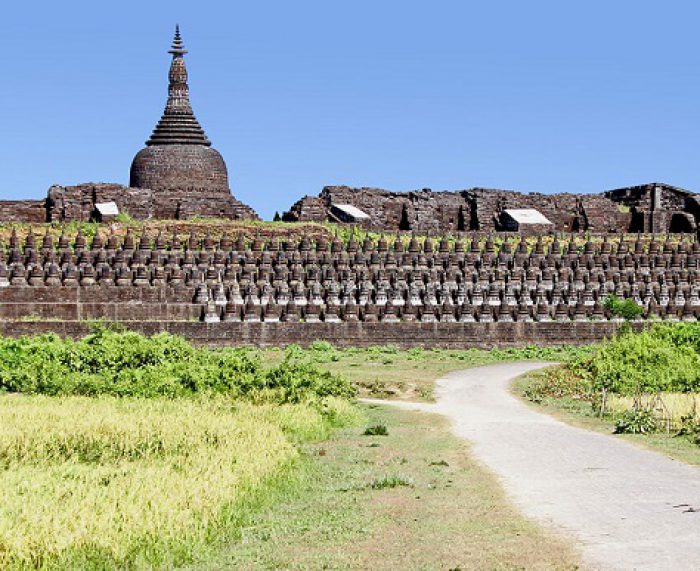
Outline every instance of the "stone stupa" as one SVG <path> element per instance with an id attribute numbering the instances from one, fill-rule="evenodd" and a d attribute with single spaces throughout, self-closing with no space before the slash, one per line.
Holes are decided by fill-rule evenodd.
<path id="1" fill-rule="evenodd" d="M 176 27 L 175 36 L 169 52 L 172 56 L 169 77 L 168 99 L 163 113 L 145 147 L 139 151 L 133 160 L 130 173 L 130 186 L 153 191 L 154 218 L 180 219 L 198 216 L 240 219 L 259 219 L 254 211 L 234 198 L 229 190 L 227 167 L 220 153 L 214 149 L 193 112 L 189 97 L 188 77 L 184 57 L 187 52 L 184 48 L 178 25 Z"/>

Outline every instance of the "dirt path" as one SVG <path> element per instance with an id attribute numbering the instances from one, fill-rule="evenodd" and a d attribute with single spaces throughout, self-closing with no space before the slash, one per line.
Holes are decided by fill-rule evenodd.
<path id="1" fill-rule="evenodd" d="M 579 540 L 585 563 L 594 569 L 646 569 L 663 570 L 700 569 L 700 470 L 609 436 L 570 426 L 529 408 L 509 393 L 509 384 L 515 377 L 547 364 L 530 362 L 498 364 L 451 373 L 437 381 L 436 405 L 400 403 L 402 407 L 441 413 L 451 418 L 456 434 L 470 441 L 476 456 L 498 475 L 510 495 L 524 513 Z"/>

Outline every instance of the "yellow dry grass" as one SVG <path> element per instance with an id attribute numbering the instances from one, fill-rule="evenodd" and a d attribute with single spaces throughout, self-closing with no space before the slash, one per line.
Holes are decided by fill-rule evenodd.
<path id="1" fill-rule="evenodd" d="M 0 395 L 0 560 L 0 566 L 53 566 L 67 554 L 95 554 L 118 565 L 169 566 L 173 552 L 186 552 L 194 546 L 205 545 L 224 508 L 234 505 L 293 460 L 298 453 L 291 440 L 324 437 L 329 425 L 315 409 L 303 405 L 271 406 L 236 403 L 224 400 L 120 400 L 111 398 L 55 397 Z"/>
<path id="2" fill-rule="evenodd" d="M 665 421 L 669 420 L 672 426 L 680 425 L 683 417 L 694 416 L 700 411 L 697 393 L 661 393 L 650 395 L 643 395 L 637 398 L 629 396 L 612 395 L 608 397 L 607 407 L 610 412 L 621 413 L 635 409 L 635 402 L 640 409 L 651 410 L 659 418 Z"/>

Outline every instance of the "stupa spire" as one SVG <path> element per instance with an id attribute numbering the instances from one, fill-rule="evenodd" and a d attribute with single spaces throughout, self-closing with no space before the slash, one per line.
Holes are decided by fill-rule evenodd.
<path id="1" fill-rule="evenodd" d="M 188 52 L 184 48 L 179 28 L 179 25 L 176 24 L 175 34 L 173 42 L 171 48 L 168 53 L 172 54 L 177 57 L 178 56 L 182 56 Z"/>
<path id="2" fill-rule="evenodd" d="M 168 53 L 172 54 L 173 58 L 170 66 L 169 77 L 168 98 L 164 112 L 146 145 L 150 146 L 176 144 L 203 145 L 209 146 L 211 144 L 193 113 L 189 97 L 188 76 L 184 60 L 185 51 L 178 24 L 176 28 L 172 46 Z"/>

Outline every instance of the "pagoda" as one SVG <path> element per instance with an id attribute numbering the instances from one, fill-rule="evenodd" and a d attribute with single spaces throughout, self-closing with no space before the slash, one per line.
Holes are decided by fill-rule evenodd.
<path id="1" fill-rule="evenodd" d="M 189 96 L 188 76 L 184 57 L 186 53 L 178 25 L 176 27 L 174 39 L 169 53 L 172 57 L 169 74 L 168 97 L 164 111 L 145 147 L 137 153 L 131 165 L 130 178 L 130 187 L 148 189 L 153 193 L 154 218 L 180 219 L 196 216 L 257 219 L 255 212 L 235 199 L 231 194 L 229 187 L 227 167 L 220 153 L 214 149 L 193 112 Z"/>

